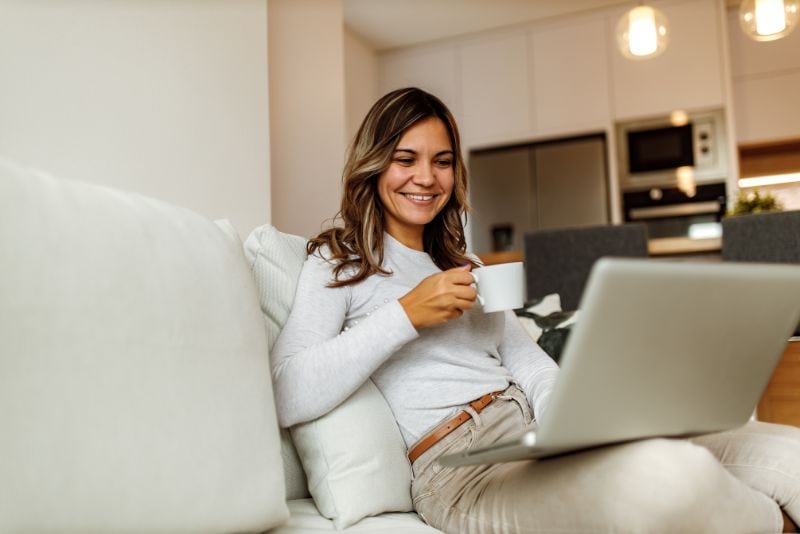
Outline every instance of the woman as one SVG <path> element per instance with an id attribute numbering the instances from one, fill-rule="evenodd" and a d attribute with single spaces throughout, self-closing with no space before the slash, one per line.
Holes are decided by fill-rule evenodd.
<path id="1" fill-rule="evenodd" d="M 800 518 L 800 430 L 772 425 L 750 425 L 748 430 L 703 437 L 692 443 L 680 440 L 649 440 L 584 452 L 542 462 L 529 461 L 449 469 L 440 467 L 435 461 L 440 455 L 472 446 L 482 447 L 520 433 L 546 414 L 550 392 L 559 368 L 527 335 L 511 312 L 485 314 L 474 308 L 476 295 L 470 270 L 477 263 L 466 251 L 462 219 L 467 210 L 467 183 L 457 127 L 451 113 L 438 98 L 414 87 L 385 94 L 371 109 L 357 133 L 346 162 L 340 226 L 326 230 L 308 243 L 309 256 L 301 275 L 292 312 L 273 350 L 273 370 L 280 423 L 286 427 L 322 416 L 372 378 L 391 407 L 409 451 L 414 476 L 412 495 L 416 511 L 428 523 L 447 532 L 476 532 L 721 531 L 762 532 L 779 531 L 784 524 L 780 505 L 795 519 Z M 726 470 L 720 461 L 745 465 Z M 763 464 L 750 468 L 750 457 Z"/>

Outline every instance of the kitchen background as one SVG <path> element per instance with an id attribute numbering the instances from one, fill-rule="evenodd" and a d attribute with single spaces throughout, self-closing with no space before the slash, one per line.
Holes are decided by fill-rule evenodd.
<path id="1" fill-rule="evenodd" d="M 465 150 L 474 176 L 469 241 L 476 252 L 515 247 L 526 228 L 625 221 L 619 150 L 621 125 L 654 119 L 665 120 L 673 111 L 718 113 L 726 202 L 735 200 L 740 175 L 766 174 L 779 162 L 780 171 L 795 170 L 800 136 L 800 31 L 774 42 L 756 43 L 745 36 L 738 25 L 736 0 L 667 0 L 648 2 L 664 12 L 671 28 L 667 51 L 647 61 L 629 61 L 617 51 L 614 33 L 618 19 L 638 2 L 611 0 L 522 1 L 518 0 L 228 0 L 224 1 L 74 0 L 69 2 L 0 0 L 0 154 L 58 175 L 120 187 L 181 204 L 212 217 L 230 217 L 242 235 L 266 221 L 284 231 L 309 236 L 337 211 L 343 153 L 365 112 L 378 96 L 397 87 L 416 84 L 440 96 L 453 110 L 461 126 Z M 788 210 L 800 207 L 800 187 L 770 187 Z"/>

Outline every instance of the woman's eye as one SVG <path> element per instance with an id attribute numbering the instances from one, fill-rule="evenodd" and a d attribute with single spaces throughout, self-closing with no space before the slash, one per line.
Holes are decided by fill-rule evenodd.
<path id="1" fill-rule="evenodd" d="M 450 167 L 452 164 L 452 160 L 448 159 L 444 159 L 446 160 L 439 160 L 435 163 L 441 167 Z"/>
<path id="2" fill-rule="evenodd" d="M 409 165 L 413 164 L 414 160 L 410 158 L 397 158 L 395 161 L 403 165 Z"/>

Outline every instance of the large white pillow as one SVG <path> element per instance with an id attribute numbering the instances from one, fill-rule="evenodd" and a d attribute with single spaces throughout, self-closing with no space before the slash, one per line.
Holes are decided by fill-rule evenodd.
<path id="1" fill-rule="evenodd" d="M 410 493 L 411 471 L 402 437 L 386 401 L 373 383 L 369 380 L 361 389 L 331 412 L 317 420 L 291 428 L 296 451 L 289 440 L 284 441 L 284 467 L 287 473 L 287 493 L 290 498 L 303 498 L 309 491 L 321 513 L 332 520 L 337 528 L 344 528 L 367 516 L 389 511 L 413 511 Z M 269 339 L 273 343 L 288 317 L 295 295 L 297 282 L 305 257 L 305 239 L 285 234 L 268 225 L 255 229 L 245 242 L 246 255 L 251 264 L 259 291 Z M 298 454 L 308 481 L 300 479 L 295 462 Z"/>
<path id="2" fill-rule="evenodd" d="M 295 296 L 297 282 L 306 256 L 306 240 L 301 237 L 280 232 L 268 223 L 255 229 L 245 241 L 244 246 L 245 254 L 254 276 L 266 329 L 269 349 L 271 349 L 289 315 Z M 306 477 L 288 430 L 281 428 L 281 449 L 285 478 L 285 490 L 288 499 L 302 499 L 310 496 Z"/>
<path id="3" fill-rule="evenodd" d="M 229 532 L 262 531 L 282 523 L 287 517 L 278 433 L 267 355 L 267 344 L 253 280 L 237 237 L 191 211 L 137 195 L 33 173 L 0 160 L 0 440 L 0 532 Z"/>
<path id="4" fill-rule="evenodd" d="M 310 491 L 321 514 L 331 519 L 337 529 L 347 528 L 365 517 L 388 512 L 414 510 L 410 494 L 411 480 L 411 467 L 406 455 L 406 448 L 390 408 L 371 379 L 345 401 L 323 417 L 291 428 L 291 433 L 308 477 Z"/>

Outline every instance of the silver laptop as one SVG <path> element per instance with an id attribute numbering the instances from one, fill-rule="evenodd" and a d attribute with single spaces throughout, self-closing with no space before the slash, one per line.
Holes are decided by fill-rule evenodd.
<path id="1" fill-rule="evenodd" d="M 725 263 L 699 263 L 605 258 L 595 263 L 582 298 L 579 317 L 566 344 L 561 361 L 561 371 L 553 391 L 548 411 L 535 429 L 510 442 L 441 457 L 440 462 L 448 466 L 501 462 L 530 458 L 541 458 L 608 444 L 658 436 L 688 436 L 734 428 L 748 421 L 800 318 L 800 265 Z"/>

